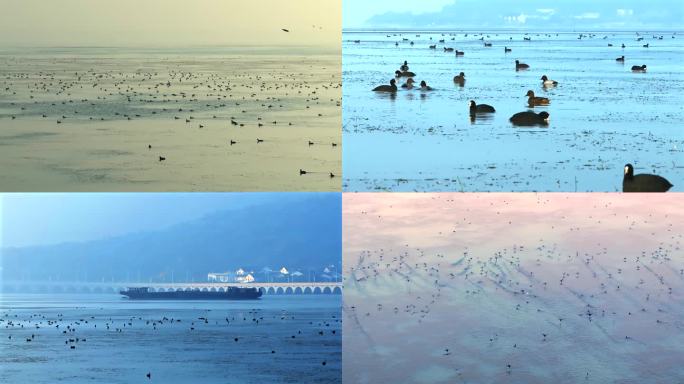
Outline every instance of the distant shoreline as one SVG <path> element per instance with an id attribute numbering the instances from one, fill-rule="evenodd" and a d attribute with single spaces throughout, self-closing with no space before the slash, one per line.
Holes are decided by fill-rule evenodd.
<path id="1" fill-rule="evenodd" d="M 184 51 L 214 53 L 233 53 L 257 55 L 270 54 L 276 53 L 279 54 L 296 55 L 304 53 L 313 53 L 325 55 L 339 55 L 341 51 L 341 47 L 337 46 L 307 45 L 274 46 L 264 45 L 255 46 L 251 45 L 195 45 L 193 46 L 0 46 L 0 55 L 21 52 L 26 52 L 45 51 L 49 52 L 62 51 L 72 52 L 85 51 L 118 51 L 136 53 L 166 53 L 171 52 L 184 53 Z"/>
<path id="2" fill-rule="evenodd" d="M 654 30 L 614 29 L 560 29 L 556 30 L 542 29 L 510 28 L 480 28 L 470 27 L 458 28 L 452 27 L 430 28 L 372 28 L 343 28 L 342 33 L 413 33 L 429 33 L 466 32 L 470 33 L 491 32 L 502 33 L 506 32 L 511 33 L 561 33 L 565 34 L 588 33 L 639 33 L 643 34 L 656 33 L 672 33 L 677 34 L 684 33 L 684 29 Z"/>

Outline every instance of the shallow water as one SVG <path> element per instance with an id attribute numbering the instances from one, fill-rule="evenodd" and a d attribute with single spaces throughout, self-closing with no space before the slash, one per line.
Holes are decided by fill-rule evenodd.
<path id="1" fill-rule="evenodd" d="M 343 381 L 351 383 L 550 383 L 659 383 L 684 381 L 684 333 L 684 285 L 683 214 L 681 202 L 668 195 L 669 200 L 658 199 L 656 209 L 635 209 L 638 198 L 618 198 L 613 195 L 469 195 L 345 195 L 343 362 Z"/>
<path id="2" fill-rule="evenodd" d="M 521 33 L 494 32 L 484 33 L 485 39 L 493 45 L 485 48 L 478 33 L 426 33 L 347 32 L 343 34 L 343 79 L 344 191 L 357 191 L 622 191 L 622 170 L 626 163 L 636 164 L 636 173 L 655 173 L 666 177 L 674 186 L 673 191 L 684 191 L 684 131 L 680 128 L 684 117 L 684 36 L 662 32 L 663 40 L 653 39 L 650 33 L 642 34 L 644 41 L 637 41 L 634 33 L 598 33 L 592 38 L 578 39 L 579 33 L 528 34 L 532 41 L 524 41 Z M 395 97 L 370 92 L 375 86 L 388 83 L 405 59 L 419 82 L 424 79 L 435 90 L 429 92 L 399 90 Z M 526 90 L 551 99 L 549 107 L 534 107 L 535 112 L 544 110 L 550 113 L 549 126 L 517 129 L 508 120 L 514 113 L 528 110 Z M 491 117 L 469 121 L 468 101 L 493 105 L 497 112 Z M 556 88 L 544 89 L 540 79 L 543 74 L 560 83 Z M 462 71 L 467 79 L 463 88 L 453 83 L 453 77 Z M 528 71 L 515 71 L 515 59 L 531 65 Z M 631 66 L 647 64 L 647 73 L 631 73 Z M 443 52 L 444 45 L 464 52 L 464 57 Z M 627 58 L 623 65 L 614 60 L 622 54 Z M 431 44 L 437 44 L 437 50 L 428 49 Z M 503 53 L 506 45 L 513 52 Z"/>
<path id="3" fill-rule="evenodd" d="M 259 191 L 282 190 L 340 191 L 341 151 L 340 115 L 341 91 L 339 56 L 331 52 L 294 47 L 289 50 L 261 48 L 252 51 L 238 48 L 205 47 L 190 49 L 156 49 L 150 50 L 110 48 L 13 49 L 0 51 L 0 159 L 3 165 L 0 175 L 0 185 L 4 191 Z M 310 172 L 300 177 L 299 169 Z"/>
<path id="4" fill-rule="evenodd" d="M 129 301 L 117 295 L 57 295 L 13 294 L 0 296 L 0 382 L 14 383 L 30 381 L 36 383 L 71 382 L 75 383 L 92 382 L 123 383 L 147 382 L 146 373 L 151 373 L 151 382 L 178 383 L 204 382 L 209 383 L 328 383 L 341 382 L 340 297 L 265 297 L 258 301 L 233 302 Z M 35 338 L 30 342 L 26 341 L 32 334 Z M 67 331 L 67 326 L 74 328 L 74 332 Z"/>

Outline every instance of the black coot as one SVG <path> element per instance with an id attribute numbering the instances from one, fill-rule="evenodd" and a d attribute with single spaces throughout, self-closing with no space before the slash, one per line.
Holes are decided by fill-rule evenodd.
<path id="1" fill-rule="evenodd" d="M 623 192 L 667 192 L 673 185 L 667 180 L 661 176 L 649 174 L 643 174 L 633 175 L 633 166 L 630 164 L 626 164 L 624 168 L 623 188 Z"/>

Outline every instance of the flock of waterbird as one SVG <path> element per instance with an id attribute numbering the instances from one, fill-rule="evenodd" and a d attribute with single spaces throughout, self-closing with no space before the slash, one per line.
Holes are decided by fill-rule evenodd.
<path id="1" fill-rule="evenodd" d="M 217 71 L 205 68 L 194 69 L 185 62 L 164 58 L 163 63 L 169 71 L 157 70 L 138 69 L 127 71 L 120 68 L 110 69 L 91 63 L 92 67 L 80 70 L 71 70 L 77 62 L 69 63 L 62 70 L 50 69 L 34 72 L 19 69 L 5 70 L 0 81 L 0 91 L 5 99 L 4 106 L 12 112 L 5 115 L 12 120 L 23 119 L 53 119 L 56 125 L 73 121 L 114 121 L 121 122 L 156 118 L 185 123 L 189 129 L 225 129 L 227 149 L 249 143 L 231 137 L 231 132 L 241 128 L 250 129 L 253 137 L 251 143 L 256 146 L 267 142 L 276 145 L 286 145 L 276 138 L 264 137 L 259 127 L 291 127 L 304 117 L 306 125 L 326 124 L 323 108 L 340 108 L 342 98 L 333 96 L 336 89 L 341 89 L 340 77 L 333 74 L 331 78 L 314 78 L 314 70 L 309 73 L 287 71 L 286 65 L 260 74 L 249 70 Z M 339 143 L 302 138 L 301 146 L 324 145 L 334 151 Z M 160 162 L 170 160 L 167 154 L 159 153 L 150 157 Z M 153 142 L 145 146 L 150 153 L 163 145 Z M 299 174 L 328 174 L 332 178 L 334 173 L 310 170 Z M 55 69 L 65 63 L 54 58 Z M 230 60 L 218 65 L 231 67 Z M 294 110 L 302 116 L 292 119 Z"/>
<path id="2" fill-rule="evenodd" d="M 250 349 L 250 353 L 257 353 L 268 355 L 293 353 L 302 343 L 298 340 L 303 338 L 310 342 L 332 343 L 334 339 L 339 339 L 341 322 L 338 314 L 332 313 L 308 322 L 296 318 L 296 312 L 282 310 L 275 313 L 261 309 L 228 312 L 208 309 L 202 311 L 202 315 L 195 318 L 180 315 L 176 312 L 165 315 L 149 316 L 115 316 L 109 315 L 97 316 L 93 315 L 77 317 L 68 313 L 34 313 L 9 309 L 0 314 L 0 326 L 8 344 L 17 348 L 21 344 L 31 343 L 34 348 L 38 343 L 44 348 L 55 349 L 61 343 L 66 351 L 81 349 L 98 348 L 115 333 L 119 339 L 124 338 L 126 333 L 130 333 L 128 344 L 135 344 L 140 331 L 153 338 L 158 333 L 162 344 L 170 331 L 178 337 L 202 337 L 202 333 L 211 336 L 218 326 L 224 333 L 234 335 L 223 338 L 219 342 L 229 342 L 238 345 L 256 343 L 251 333 L 245 331 L 244 327 L 291 327 L 287 336 L 279 335 L 282 340 L 266 343 L 270 345 L 280 344 L 288 346 L 283 351 L 267 347 L 261 351 Z M 326 359 L 311 362 L 317 364 L 323 369 L 329 363 Z M 269 335 L 267 331 L 255 337 L 260 339 Z M 152 379 L 152 372 L 148 371 L 145 375 L 148 379 Z"/>
<path id="3" fill-rule="evenodd" d="M 657 175 L 645 174 L 633 175 L 633 165 L 626 163 L 623 178 L 623 192 L 667 192 L 673 185 L 666 179 Z M 414 87 L 416 73 L 409 70 L 408 62 L 404 61 L 399 69 L 395 71 L 395 78 L 391 79 L 389 85 L 381 85 L 374 88 L 374 92 L 390 93 L 394 94 L 398 92 L 400 88 L 404 90 L 412 90 L 416 89 L 422 92 L 427 92 L 433 90 L 424 79 L 420 83 L 420 87 Z M 535 112 L 531 110 L 514 113 L 509 120 L 516 127 L 547 127 L 550 115 L 548 111 Z M 469 115 L 472 122 L 479 116 L 487 115 L 496 112 L 495 108 L 487 104 L 478 104 L 472 99 L 469 104 Z M 549 98 L 535 95 L 534 90 L 528 90 L 525 95 L 529 108 L 550 106 L 551 102 Z M 551 79 L 545 74 L 540 77 L 541 85 L 544 89 L 557 87 L 559 82 Z M 453 82 L 460 87 L 465 87 L 466 77 L 464 71 L 453 77 Z M 530 70 L 530 65 L 515 59 L 515 71 L 525 71 Z M 647 66 L 644 64 L 631 66 L 631 72 L 645 73 Z M 444 46 L 444 53 L 455 52 L 455 56 L 464 56 L 466 52 Z M 597 37 L 595 34 L 580 34 L 578 39 Z M 399 88 L 397 84 L 397 79 L 407 78 L 406 82 Z M 492 47 L 492 43 L 484 41 L 485 35 L 481 39 L 485 47 Z M 616 58 L 617 62 L 625 63 L 625 55 Z M 512 52 L 511 48 L 504 46 L 504 54 Z M 663 40 L 663 36 L 654 35 L 653 39 Z M 437 44 L 428 46 L 432 50 L 437 49 Z M 637 41 L 642 41 L 643 37 L 637 33 Z M 524 41 L 531 41 L 531 37 L 524 36 Z M 439 43 L 445 43 L 446 39 L 441 39 Z M 643 48 L 648 48 L 650 44 L 644 44 Z M 626 48 L 624 43 L 621 48 Z M 409 41 L 405 37 L 403 41 Z M 359 39 L 354 43 L 360 43 Z M 467 32 L 464 37 L 468 36 Z M 454 36 L 451 40 L 455 40 Z M 394 44 L 398 46 L 398 42 Z"/>
<path id="4" fill-rule="evenodd" d="M 502 237 L 490 244 L 473 245 L 467 241 L 483 226 L 490 226 L 489 219 L 482 218 L 480 208 L 471 208 L 450 196 L 428 196 L 437 203 L 440 217 L 450 217 L 436 234 L 411 221 L 416 210 L 410 207 L 405 215 L 400 201 L 380 203 L 387 209 L 357 210 L 351 222 L 362 221 L 379 232 L 372 235 L 357 234 L 358 228 L 347 228 L 353 239 L 376 236 L 389 241 L 348 256 L 350 261 L 345 270 L 345 338 L 379 353 L 374 359 L 390 358 L 405 368 L 428 365 L 443 356 L 450 368 L 456 364 L 460 376 L 467 368 L 474 369 L 466 355 L 480 352 L 495 361 L 500 371 L 509 375 L 529 370 L 531 360 L 516 358 L 527 353 L 543 353 L 585 344 L 608 354 L 615 348 L 632 348 L 633 353 L 643 353 L 639 345 L 650 342 L 654 332 L 664 335 L 681 332 L 684 327 L 681 321 L 682 308 L 678 303 L 684 284 L 684 266 L 682 256 L 684 236 L 679 230 L 676 216 L 624 212 L 610 202 L 597 202 L 590 216 L 581 218 L 569 212 L 549 212 L 545 206 L 555 206 L 546 198 L 537 196 L 538 216 L 516 216 L 507 211 L 512 202 L 505 198 L 492 199 L 490 208 L 502 226 L 514 231 L 528 225 L 534 227 L 534 220 L 544 217 L 547 234 L 554 239 L 575 238 L 577 249 L 568 249 L 568 245 L 538 237 L 510 238 L 510 244 L 500 248 L 507 239 Z M 648 238 L 643 249 L 631 249 L 608 243 L 587 241 L 589 232 L 601 231 L 605 227 L 619 238 L 634 236 Z M 418 337 L 426 338 L 420 346 L 434 350 L 411 351 L 412 358 L 393 341 Z M 408 244 L 417 233 L 435 239 L 438 244 L 427 249 Z M 564 371 L 577 370 L 588 376 L 593 373 L 591 363 L 584 367 L 557 367 Z M 399 226 L 403 235 L 399 241 L 384 235 Z M 627 325 L 635 323 L 650 327 L 647 333 Z M 414 366 L 409 362 L 419 356 L 425 359 Z M 667 229 L 652 233 L 654 225 Z M 436 212 L 421 212 L 428 218 Z M 393 349 L 398 356 L 387 356 Z M 377 375 L 389 374 L 381 369 Z M 468 320 L 477 322 L 468 327 Z M 493 307 L 497 313 L 487 313 Z"/>

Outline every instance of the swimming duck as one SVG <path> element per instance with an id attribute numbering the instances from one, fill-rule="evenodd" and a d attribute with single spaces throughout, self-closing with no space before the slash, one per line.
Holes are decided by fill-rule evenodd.
<path id="1" fill-rule="evenodd" d="M 554 80 L 550 80 L 546 75 L 543 75 L 541 78 L 543 87 L 544 86 L 547 87 L 557 86 L 558 84 L 558 82 Z"/>
<path id="2" fill-rule="evenodd" d="M 623 55 L 620 57 L 616 58 L 616 61 L 619 62 L 624 62 L 625 60 L 625 56 Z"/>
<path id="3" fill-rule="evenodd" d="M 458 83 L 459 85 L 463 86 L 463 85 L 465 81 L 465 76 L 464 72 L 460 72 L 459 75 L 455 76 L 453 79 L 454 83 Z"/>
<path id="4" fill-rule="evenodd" d="M 405 89 L 412 89 L 414 88 L 413 84 L 416 82 L 412 79 L 414 78 L 408 78 L 406 82 L 407 83 L 402 84 L 402 86 L 401 87 Z"/>
<path id="5" fill-rule="evenodd" d="M 527 69 L 529 68 L 529 65 L 524 63 L 520 63 L 519 60 L 515 60 L 516 70 Z"/>
<path id="6" fill-rule="evenodd" d="M 505 47 L 504 52 L 507 53 L 512 51 L 513 50 L 507 47 Z"/>
<path id="7" fill-rule="evenodd" d="M 548 125 L 549 114 L 545 111 L 539 113 L 535 113 L 531 111 L 526 111 L 514 114 L 509 120 L 512 124 L 519 126 L 530 126 L 541 125 L 543 126 Z"/>
<path id="8" fill-rule="evenodd" d="M 454 48 L 450 48 L 444 47 L 444 52 L 453 52 L 454 50 Z"/>
<path id="9" fill-rule="evenodd" d="M 455 50 L 455 55 L 458 56 L 462 56 L 464 55 L 464 51 Z"/>
<path id="10" fill-rule="evenodd" d="M 382 85 L 377 87 L 373 89 L 373 91 L 378 92 L 396 92 L 397 90 L 396 81 L 393 79 L 390 80 L 390 85 Z"/>
<path id="11" fill-rule="evenodd" d="M 632 66 L 631 70 L 635 72 L 646 72 L 646 65 L 643 65 L 639 66 Z"/>
<path id="12" fill-rule="evenodd" d="M 633 175 L 633 166 L 630 164 L 626 164 L 624 168 L 623 188 L 623 192 L 667 192 L 673 185 L 667 180 L 661 176 L 649 174 L 643 174 Z"/>
<path id="13" fill-rule="evenodd" d="M 405 72 L 409 70 L 409 65 L 408 67 L 407 61 L 404 61 L 403 65 L 401 65 L 400 70 L 404 72 Z"/>
<path id="14" fill-rule="evenodd" d="M 486 104 L 479 104 L 479 105 L 473 100 L 471 100 L 469 106 L 469 112 L 472 116 L 478 113 L 494 113 L 495 109 L 491 106 Z"/>
<path id="15" fill-rule="evenodd" d="M 430 87 L 429 87 L 426 82 L 427 81 L 421 81 L 420 86 L 421 91 L 430 91 L 434 89 Z"/>
<path id="16" fill-rule="evenodd" d="M 408 71 L 406 71 L 402 72 L 397 70 L 396 72 L 395 70 L 395 77 L 399 78 L 402 77 L 415 77 L 416 75 L 415 73 Z"/>
<path id="17" fill-rule="evenodd" d="M 551 102 L 548 98 L 542 97 L 536 97 L 533 91 L 529 89 L 526 95 L 528 98 L 528 104 L 531 106 L 547 105 Z"/>

